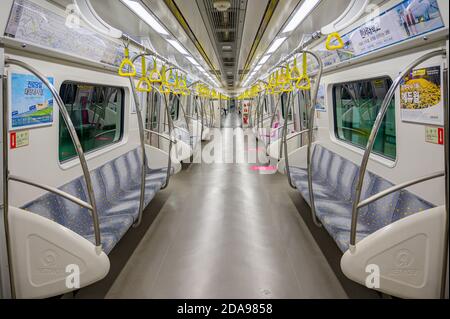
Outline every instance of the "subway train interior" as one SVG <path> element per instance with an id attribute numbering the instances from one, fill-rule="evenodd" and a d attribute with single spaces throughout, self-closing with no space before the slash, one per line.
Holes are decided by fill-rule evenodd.
<path id="1" fill-rule="evenodd" d="M 448 299 L 448 160 L 448 98 L 449 0 L 0 0 L 0 102 L 1 106 L 0 299 L 81 299 L 260 300 L 253 303 L 223 306 L 230 313 L 272 313 L 271 299 L 389 299 Z M 191 313 L 204 310 L 184 304 L 180 312 Z"/>

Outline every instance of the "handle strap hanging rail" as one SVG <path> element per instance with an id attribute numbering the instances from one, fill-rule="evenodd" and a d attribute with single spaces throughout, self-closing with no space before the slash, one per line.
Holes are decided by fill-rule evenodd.
<path id="1" fill-rule="evenodd" d="M 350 238 L 350 251 L 353 252 L 355 251 L 358 214 L 358 209 L 391 193 L 419 183 L 444 176 L 448 180 L 448 142 L 445 138 L 444 162 L 445 167 L 444 174 L 441 172 L 413 180 L 391 188 L 373 196 L 368 199 L 361 201 L 361 194 L 368 163 L 377 135 L 388 108 L 395 95 L 395 92 L 402 82 L 403 78 L 413 69 L 422 63 L 434 57 L 441 56 L 445 57 L 447 54 L 445 49 L 439 49 L 428 53 L 420 57 L 411 63 L 395 80 L 385 97 L 377 116 L 367 143 L 365 151 L 360 168 L 355 197 L 352 208 L 352 214 Z M 445 219 L 445 242 L 443 252 L 443 262 L 441 278 L 441 298 L 445 297 L 447 262 L 449 218 L 447 213 Z M 444 131 L 448 132 L 449 127 L 448 122 L 448 70 L 444 69 Z M 445 198 L 445 205 L 448 210 L 448 190 L 446 185 Z"/>

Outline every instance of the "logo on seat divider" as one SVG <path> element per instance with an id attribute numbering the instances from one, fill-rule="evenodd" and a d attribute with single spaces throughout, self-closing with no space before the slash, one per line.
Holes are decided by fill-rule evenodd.
<path id="1" fill-rule="evenodd" d="M 379 289 L 380 287 L 380 268 L 378 265 L 374 264 L 370 264 L 366 266 L 365 272 L 369 274 L 366 278 L 365 283 L 366 287 L 370 289 Z"/>

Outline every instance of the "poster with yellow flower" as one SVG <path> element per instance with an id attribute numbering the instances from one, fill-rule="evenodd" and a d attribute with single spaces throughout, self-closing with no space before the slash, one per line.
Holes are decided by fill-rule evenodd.
<path id="1" fill-rule="evenodd" d="M 412 70 L 403 80 L 400 87 L 401 116 L 403 121 L 427 124 L 443 125 L 443 94 L 441 86 L 441 66 L 430 67 L 417 69 Z"/>

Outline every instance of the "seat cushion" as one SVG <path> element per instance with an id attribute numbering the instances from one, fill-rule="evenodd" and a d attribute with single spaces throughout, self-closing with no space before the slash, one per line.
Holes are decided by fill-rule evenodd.
<path id="1" fill-rule="evenodd" d="M 117 243 L 131 227 L 138 217 L 139 212 L 141 163 L 139 149 L 135 149 L 90 172 L 97 209 L 102 243 L 104 251 L 108 254 Z M 94 243 L 94 229 L 92 215 L 90 211 L 62 197 L 48 193 L 24 206 L 25 210 L 32 212 L 56 222 L 73 231 Z M 155 195 L 165 183 L 167 176 L 167 167 L 155 170 L 148 169 L 145 184 L 145 192 L 144 205 L 148 205 Z M 61 190 L 82 200 L 89 203 L 87 188 L 84 177 L 80 177 L 60 187 Z"/>
<path id="2" fill-rule="evenodd" d="M 348 248 L 351 228 L 353 201 L 354 203 L 356 195 L 356 187 L 359 176 L 359 166 L 320 145 L 315 145 L 311 163 L 313 170 L 313 185 L 316 215 L 324 227 L 335 240 L 340 249 L 344 251 Z M 359 240 L 396 221 L 411 214 L 432 208 L 434 206 L 407 191 L 403 190 L 393 193 L 374 202 L 358 210 L 357 229 L 357 239 Z M 390 182 L 370 172 L 366 171 L 361 192 L 361 201 L 393 186 Z M 290 167 L 291 178 L 300 193 L 308 204 L 310 203 L 307 175 L 306 169 Z"/>

